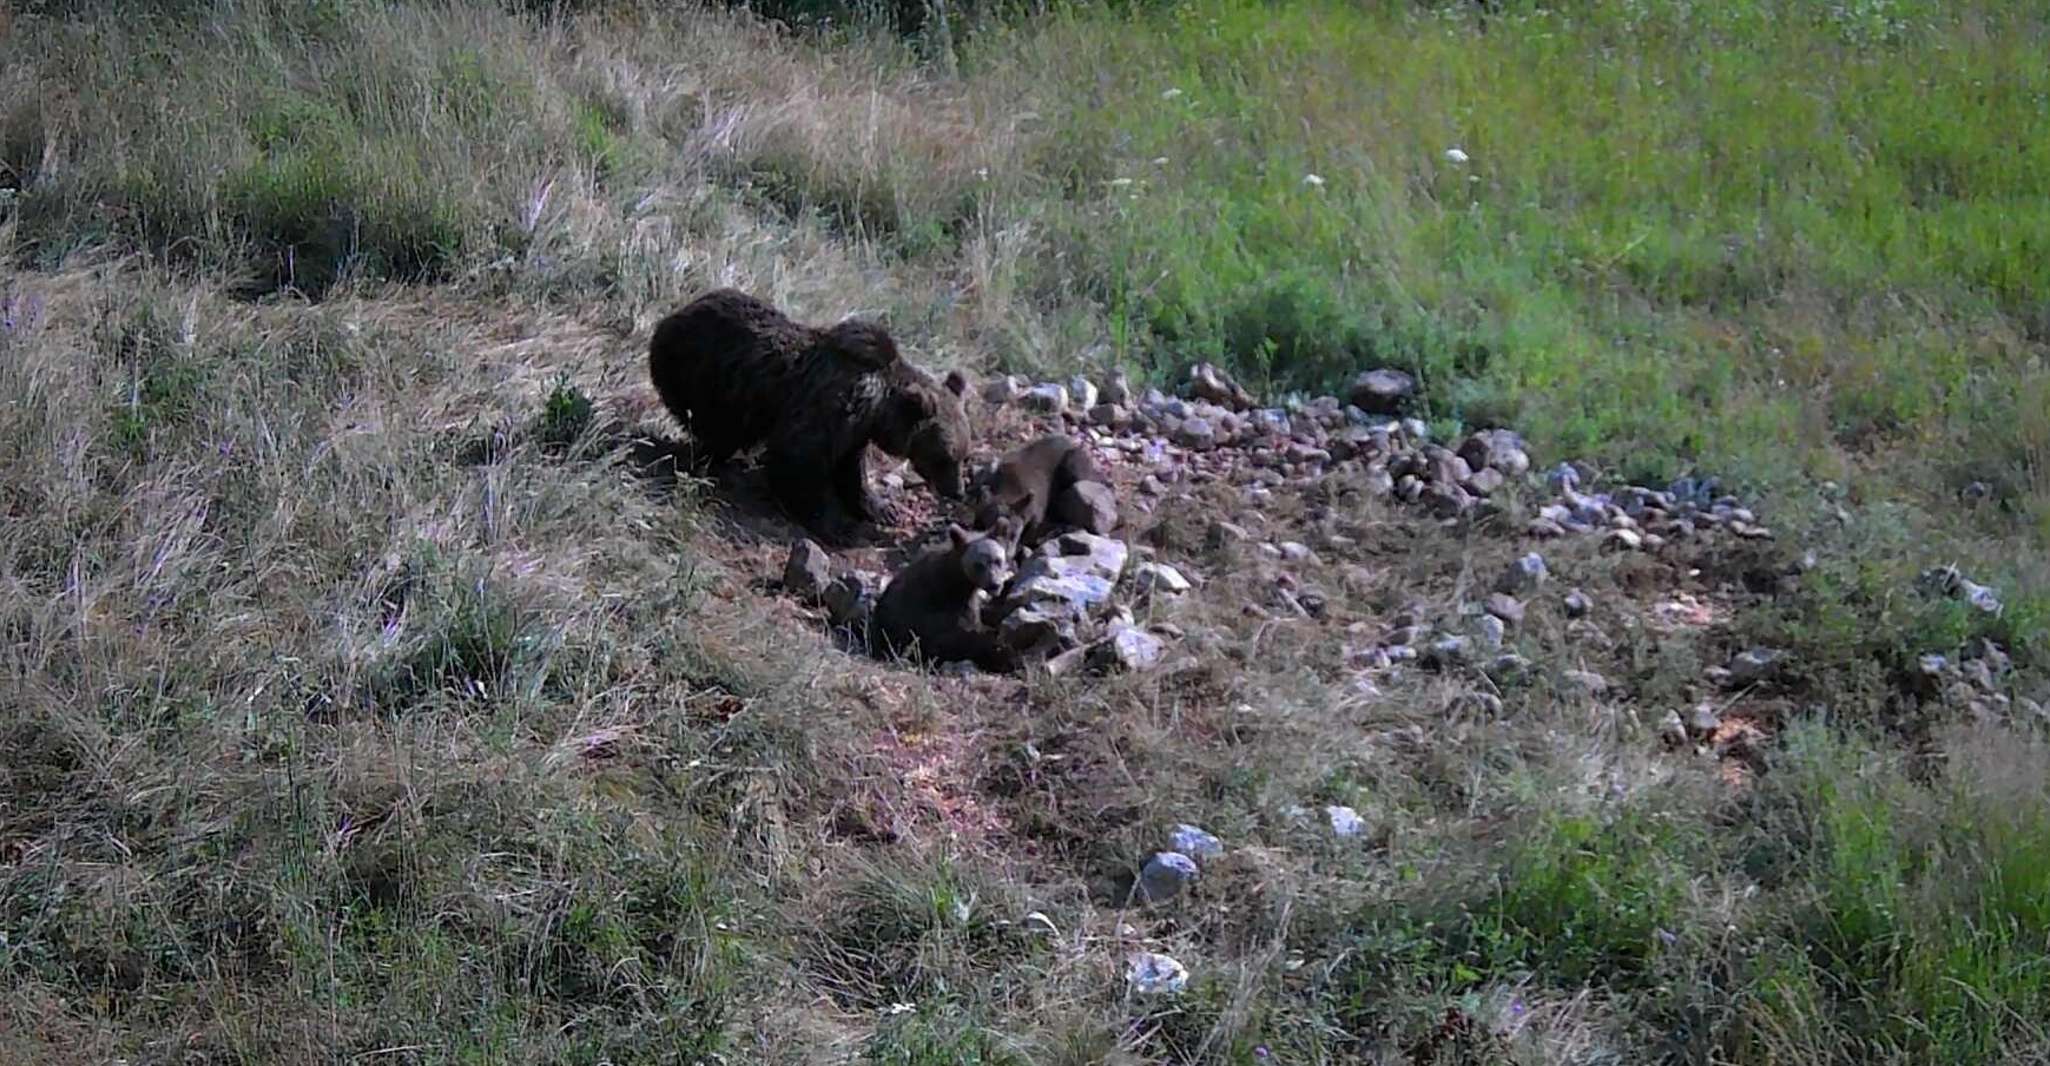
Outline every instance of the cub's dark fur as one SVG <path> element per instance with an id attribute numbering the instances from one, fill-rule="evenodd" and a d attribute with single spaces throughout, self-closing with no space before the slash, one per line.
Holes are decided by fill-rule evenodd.
<path id="1" fill-rule="evenodd" d="M 1062 495 L 1080 481 L 1106 481 L 1090 451 L 1064 434 L 1047 434 L 1005 455 L 982 484 L 975 524 L 978 528 L 989 529 L 1003 516 L 1013 519 L 1019 535 L 1016 544 L 1034 546 L 1046 538 L 1063 519 L 1056 506 Z"/>
<path id="2" fill-rule="evenodd" d="M 695 461 L 715 465 L 757 445 L 766 445 L 764 460 L 770 486 L 792 518 L 826 539 L 843 539 L 854 523 L 882 517 L 884 508 L 869 490 L 863 459 L 868 444 L 909 461 L 917 472 L 939 495 L 958 499 L 962 491 L 961 463 L 969 451 L 970 431 L 963 398 L 970 384 L 958 371 L 940 381 L 902 359 L 890 334 L 877 324 L 852 318 L 824 328 L 797 323 L 766 302 L 736 290 L 722 289 L 704 294 L 656 324 L 649 348 L 649 376 L 665 405 L 693 437 Z"/>
<path id="3" fill-rule="evenodd" d="M 947 543 L 917 556 L 891 579 L 876 604 L 869 626 L 870 650 L 880 657 L 915 657 L 931 664 L 966 661 L 990 672 L 1013 672 L 1020 667 L 1020 657 L 983 624 L 981 607 L 987 595 L 1000 591 L 1010 574 L 1007 540 L 1014 533 L 1007 519 L 988 535 L 973 534 L 958 525 L 949 526 Z"/>

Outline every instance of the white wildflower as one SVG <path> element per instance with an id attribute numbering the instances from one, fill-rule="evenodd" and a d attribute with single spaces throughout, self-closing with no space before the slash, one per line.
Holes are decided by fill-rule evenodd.
<path id="1" fill-rule="evenodd" d="M 1179 88 L 1170 88 L 1161 94 L 1162 100 L 1170 100 L 1175 99 L 1183 95 L 1183 91 Z"/>
<path id="2" fill-rule="evenodd" d="M 1447 149 L 1443 156 L 1449 161 L 1455 164 L 1464 164 L 1468 162 L 1469 158 L 1468 154 L 1460 148 L 1455 146 Z"/>
<path id="3" fill-rule="evenodd" d="M 1319 175 L 1314 173 L 1307 173 L 1303 180 L 1303 184 L 1313 187 L 1322 187 L 1325 183 L 1325 179 Z"/>

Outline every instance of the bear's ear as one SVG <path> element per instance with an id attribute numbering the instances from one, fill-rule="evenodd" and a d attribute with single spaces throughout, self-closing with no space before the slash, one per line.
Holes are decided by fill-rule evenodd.
<path id="1" fill-rule="evenodd" d="M 971 384 L 966 376 L 959 369 L 948 372 L 944 380 L 945 387 L 957 397 L 965 396 Z"/>
<path id="2" fill-rule="evenodd" d="M 1014 516 L 1006 514 L 999 517 L 992 525 L 990 529 L 990 536 L 995 539 L 1007 544 L 1011 542 L 1018 529 L 1018 523 Z"/>
<path id="3" fill-rule="evenodd" d="M 971 539 L 970 533 L 957 523 L 949 523 L 948 534 L 950 542 L 956 550 L 966 549 Z"/>

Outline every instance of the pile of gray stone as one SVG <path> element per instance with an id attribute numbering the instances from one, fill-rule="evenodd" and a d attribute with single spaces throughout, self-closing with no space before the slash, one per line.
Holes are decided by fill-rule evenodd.
<path id="1" fill-rule="evenodd" d="M 1080 375 L 1060 383 L 997 377 L 983 392 L 988 404 L 1018 406 L 1044 419 L 1058 419 L 1069 433 L 1121 467 L 1137 493 L 1131 511 L 1147 513 L 1159 498 L 1212 482 L 1232 486 L 1254 508 L 1282 488 L 1305 489 L 1333 478 L 1351 490 L 1421 508 L 1447 524 L 1516 512 L 1532 539 L 1590 535 L 1619 550 L 1655 550 L 1670 542 L 1721 532 L 1741 538 L 1771 537 L 1756 515 L 1709 480 L 1681 479 L 1663 488 L 1628 485 L 1597 490 L 1587 469 L 1566 463 L 1539 472 L 1522 437 L 1509 429 L 1481 428 L 1448 445 L 1435 442 L 1427 424 L 1413 415 L 1418 382 L 1404 371 L 1384 367 L 1360 374 L 1343 396 L 1297 397 L 1280 406 L 1263 406 L 1225 371 L 1209 363 L 1193 366 L 1178 397 L 1151 388 L 1136 392 L 1121 373 L 1099 385 Z M 1050 539 L 1014 562 L 1016 576 L 983 607 L 982 617 L 1007 645 L 1056 672 L 1147 670 L 1163 662 L 1175 627 L 1139 624 L 1132 607 L 1188 591 L 1191 581 L 1165 561 L 1137 560 L 1128 543 L 1108 535 L 1118 503 L 1106 483 L 1101 488 L 1105 522 L 1066 522 L 1080 528 Z M 1469 662 L 1491 673 L 1514 672 L 1524 666 L 1502 648 L 1505 633 L 1521 622 L 1524 601 L 1545 578 L 1543 559 L 1533 552 L 1502 577 L 1472 633 L 1429 633 L 1421 626 L 1399 627 L 1364 650 L 1378 667 L 1413 659 L 1440 666 Z M 824 551 L 807 541 L 794 547 L 783 578 L 789 591 L 824 607 L 836 626 L 859 630 L 885 582 L 881 575 L 835 567 Z M 1569 592 L 1568 614 L 1586 612 L 1585 597 Z M 1272 545 L 1283 557 L 1301 544 Z"/>
<path id="2" fill-rule="evenodd" d="M 1667 543 L 1722 532 L 1745 539 L 1769 539 L 1773 533 L 1735 497 L 1719 491 L 1713 479 L 1681 478 L 1663 487 L 1629 485 L 1597 490 L 1587 468 L 1566 463 L 1535 473 L 1527 443 L 1511 429 L 1483 428 L 1447 444 L 1432 440 L 1428 424 L 1407 414 L 1415 407 L 1417 382 L 1403 371 L 1383 367 L 1360 374 L 1343 398 L 1325 395 L 1263 407 L 1224 371 L 1207 362 L 1193 367 L 1179 397 L 1151 388 L 1135 394 L 1121 373 L 1099 388 L 1082 378 L 1036 384 L 999 377 L 984 394 L 993 404 L 1019 403 L 1032 412 L 1058 418 L 1089 435 L 1096 447 L 1146 471 L 1136 484 L 1142 496 L 1165 496 L 1177 485 L 1224 480 L 1242 486 L 1250 503 L 1258 504 L 1282 486 L 1305 486 L 1335 475 L 1351 478 L 1369 494 L 1421 507 L 1437 518 L 1454 521 L 1499 513 L 1508 490 L 1516 490 L 1535 507 L 1523 529 L 1535 539 L 1589 534 L 1620 550 L 1653 550 Z"/>

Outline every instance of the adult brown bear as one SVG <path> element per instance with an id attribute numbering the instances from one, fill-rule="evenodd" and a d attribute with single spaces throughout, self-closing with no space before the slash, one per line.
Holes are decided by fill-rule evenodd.
<path id="1" fill-rule="evenodd" d="M 864 464 L 865 448 L 872 443 L 890 455 L 909 459 L 915 471 L 940 495 L 958 499 L 962 492 L 961 464 L 971 445 L 964 399 L 970 384 L 958 371 L 938 380 L 904 360 L 888 332 L 878 324 L 850 318 L 827 328 L 797 323 L 766 302 L 730 288 L 701 295 L 657 324 L 649 348 L 650 379 L 667 407 L 693 438 L 693 461 L 715 465 L 757 445 L 765 445 L 764 465 L 773 493 L 792 518 L 826 540 L 845 540 L 856 523 L 884 518 L 886 509 L 869 491 Z"/>

